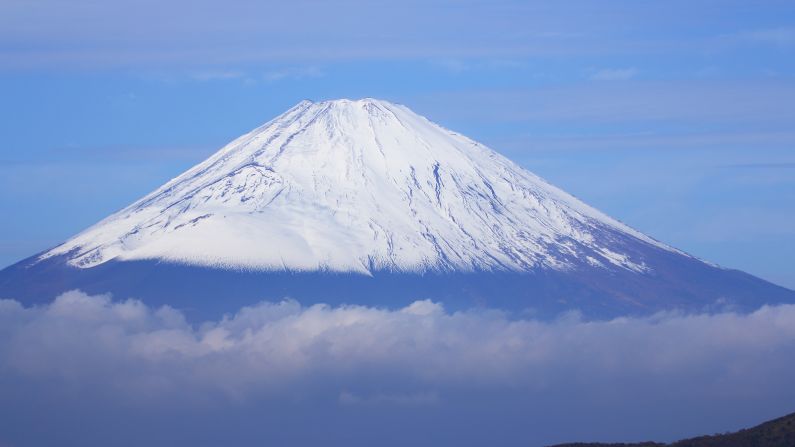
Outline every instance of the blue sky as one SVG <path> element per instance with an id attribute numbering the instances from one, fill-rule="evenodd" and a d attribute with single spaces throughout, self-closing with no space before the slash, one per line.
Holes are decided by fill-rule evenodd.
<path id="1" fill-rule="evenodd" d="M 304 99 L 371 96 L 403 103 L 433 120 L 483 142 L 600 209 L 657 238 L 703 258 L 795 288 L 795 14 L 792 1 L 774 1 L 448 2 L 341 2 L 169 1 L 37 1 L 6 0 L 0 4 L 0 99 L 0 266 L 9 264 L 55 244 L 155 188 L 231 140 Z"/>

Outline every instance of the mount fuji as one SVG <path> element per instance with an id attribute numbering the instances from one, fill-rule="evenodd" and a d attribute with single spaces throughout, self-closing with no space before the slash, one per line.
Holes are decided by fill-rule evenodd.
<path id="1" fill-rule="evenodd" d="M 293 298 L 303 303 L 359 304 L 398 307 L 417 299 L 430 298 L 456 309 L 483 305 L 547 316 L 574 308 L 594 317 L 647 313 L 670 309 L 703 310 L 717 304 L 749 310 L 766 303 L 795 301 L 795 293 L 744 273 L 711 265 L 654 239 L 589 206 L 481 144 L 431 122 L 401 105 L 373 99 L 312 102 L 305 100 L 273 120 L 231 142 L 215 154 L 153 192 L 56 247 L 0 271 L 0 296 L 36 303 L 73 288 L 179 307 L 200 318 L 214 316 L 263 299 Z"/>

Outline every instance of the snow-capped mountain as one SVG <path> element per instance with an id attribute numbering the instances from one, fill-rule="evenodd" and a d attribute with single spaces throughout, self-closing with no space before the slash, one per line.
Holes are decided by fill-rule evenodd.
<path id="1" fill-rule="evenodd" d="M 86 269 L 111 260 L 157 259 L 211 266 L 266 270 L 328 271 L 369 273 L 374 270 L 418 271 L 527 270 L 538 268 L 567 269 L 583 263 L 642 271 L 647 268 L 643 260 L 615 247 L 613 234 L 617 232 L 662 249 L 667 247 L 588 206 L 481 144 L 441 127 L 399 105 L 373 99 L 303 102 L 266 124 L 232 142 L 211 157 L 135 203 L 42 256 L 67 255 L 69 264 Z"/>
<path id="2" fill-rule="evenodd" d="M 0 294 L 40 301 L 68 288 L 130 295 L 162 303 L 199 307 L 208 305 L 204 297 L 218 305 L 220 299 L 245 303 L 264 298 L 279 299 L 288 296 L 307 302 L 344 302 L 398 306 L 416 298 L 435 298 L 460 307 L 481 304 L 517 309 L 530 307 L 550 313 L 575 307 L 600 316 L 680 307 L 694 310 L 721 300 L 749 309 L 764 302 L 795 301 L 795 293 L 745 274 L 712 266 L 659 242 L 594 209 L 485 146 L 427 120 L 403 106 L 373 99 L 303 102 L 273 120 L 228 144 L 214 155 L 143 198 L 56 247 L 0 272 Z"/>

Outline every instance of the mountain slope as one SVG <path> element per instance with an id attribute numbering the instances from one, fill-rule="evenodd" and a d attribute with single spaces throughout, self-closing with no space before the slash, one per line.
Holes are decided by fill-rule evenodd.
<path id="1" fill-rule="evenodd" d="M 0 295 L 38 303 L 70 288 L 138 297 L 150 302 L 222 312 L 257 300 L 291 297 L 307 302 L 359 303 L 398 307 L 418 298 L 435 298 L 456 309 L 485 304 L 515 310 L 530 308 L 544 316 L 575 308 L 597 317 L 670 309 L 703 310 L 717 303 L 747 310 L 765 303 L 795 302 L 795 293 L 740 272 L 718 268 L 661 243 L 592 208 L 483 145 L 441 127 L 399 105 L 373 99 L 302 102 L 266 124 L 241 137 L 164 186 L 54 248 L 0 271 Z"/>
<path id="2" fill-rule="evenodd" d="M 90 268 L 109 260 L 164 259 L 193 264 L 266 270 L 369 272 L 376 270 L 415 271 L 528 270 L 539 267 L 562 269 L 585 263 L 644 271 L 643 260 L 616 249 L 614 232 L 665 250 L 671 249 L 597 211 L 478 143 L 435 125 L 400 105 L 369 99 L 358 101 L 303 102 L 264 126 L 240 138 L 176 179 L 43 256 L 68 254 L 70 265 Z"/>

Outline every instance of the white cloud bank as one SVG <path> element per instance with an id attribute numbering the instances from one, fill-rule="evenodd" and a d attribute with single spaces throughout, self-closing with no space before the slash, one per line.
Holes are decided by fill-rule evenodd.
<path id="1" fill-rule="evenodd" d="M 794 409 L 795 396 L 790 380 L 795 367 L 795 305 L 764 307 L 749 315 L 729 313 L 710 315 L 659 314 L 648 318 L 625 318 L 604 322 L 586 322 L 573 314 L 551 322 L 513 319 L 496 311 L 448 313 L 438 304 L 420 300 L 398 311 L 356 306 L 333 308 L 319 305 L 306 308 L 291 300 L 242 308 L 236 315 L 192 328 L 179 311 L 169 308 L 152 309 L 135 300 L 115 302 L 106 296 L 91 296 L 75 291 L 58 296 L 50 305 L 28 308 L 13 300 L 0 301 L 0 444 L 52 443 L 54 433 L 30 428 L 69 426 L 71 419 L 89 420 L 87 430 L 56 438 L 64 445 L 108 442 L 100 433 L 114 433 L 115 445 L 166 445 L 177 440 L 194 445 L 216 445 L 234 432 L 236 446 L 279 441 L 292 445 L 313 444 L 321 438 L 334 444 L 433 444 L 454 442 L 460 445 L 491 443 L 531 445 L 580 439 L 668 438 L 734 428 Z"/>

